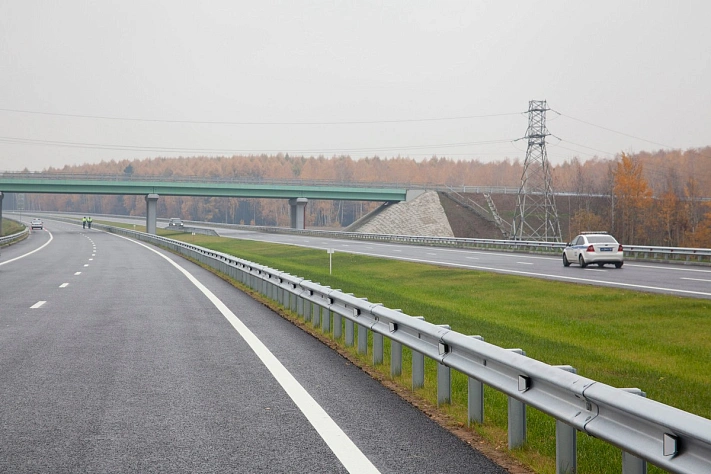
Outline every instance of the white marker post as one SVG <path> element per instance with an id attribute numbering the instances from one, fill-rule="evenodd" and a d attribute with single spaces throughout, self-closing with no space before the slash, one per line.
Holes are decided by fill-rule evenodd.
<path id="1" fill-rule="evenodd" d="M 334 253 L 334 249 L 332 248 L 328 248 L 327 251 L 329 255 L 329 275 L 333 274 L 332 273 L 332 256 Z"/>

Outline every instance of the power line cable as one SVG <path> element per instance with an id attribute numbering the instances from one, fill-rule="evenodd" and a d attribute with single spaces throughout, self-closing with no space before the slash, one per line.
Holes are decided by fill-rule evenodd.
<path id="1" fill-rule="evenodd" d="M 233 153 L 237 152 L 248 153 L 281 152 L 289 149 L 213 149 L 139 146 L 93 143 L 69 142 L 46 140 L 27 139 L 14 137 L 0 137 L 0 142 L 11 144 L 39 145 L 78 148 L 116 150 L 166 152 L 177 153 Z M 292 153 L 309 153 L 313 154 L 322 153 L 374 152 L 381 151 L 413 150 L 433 148 L 450 148 L 505 143 L 509 143 L 510 139 L 484 141 L 419 145 L 375 147 L 347 148 L 288 150 Z"/>
<path id="2" fill-rule="evenodd" d="M 559 115 L 594 127 L 602 129 L 607 131 L 625 136 L 631 138 L 661 146 L 667 148 L 674 149 L 675 147 L 646 139 L 622 132 L 608 128 L 603 126 L 597 125 L 587 121 L 570 116 L 571 115 L 564 114 L 552 109 L 550 110 Z"/>
<path id="3" fill-rule="evenodd" d="M 368 120 L 328 121 L 305 122 L 293 121 L 278 122 L 238 121 L 203 121 L 181 120 L 152 119 L 95 115 L 44 112 L 40 111 L 33 111 L 14 109 L 0 108 L 0 111 L 6 112 L 39 115 L 78 118 L 121 121 L 163 123 L 188 124 L 229 125 L 256 125 L 260 126 L 283 125 L 348 125 L 365 124 L 398 123 L 427 122 L 446 121 L 465 120 L 479 118 L 487 118 L 518 115 L 521 112 L 445 117 L 404 119 L 380 120 Z"/>

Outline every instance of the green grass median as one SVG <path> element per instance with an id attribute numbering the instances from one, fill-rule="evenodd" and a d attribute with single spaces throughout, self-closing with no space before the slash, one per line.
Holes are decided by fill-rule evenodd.
<path id="1" fill-rule="evenodd" d="M 412 315 L 420 315 L 433 324 L 448 324 L 459 333 L 482 335 L 487 342 L 506 348 L 521 348 L 530 357 L 552 365 L 573 365 L 580 375 L 617 387 L 637 387 L 646 392 L 649 398 L 711 419 L 711 315 L 711 301 L 536 279 L 339 253 L 333 254 L 333 272 L 329 275 L 329 256 L 325 251 L 278 244 L 160 232 L 167 236 L 226 253 L 339 289 Z M 555 422 L 548 416 L 528 408 L 528 445 L 513 454 L 538 472 L 555 472 Z M 578 437 L 578 473 L 621 472 L 620 451 L 579 432 Z M 492 443 L 506 445 L 506 397 L 487 387 L 485 394 L 485 424 L 474 428 Z M 466 423 L 466 376 L 453 373 L 453 404 L 444 411 L 462 423 Z M 436 404 L 435 363 L 428 360 L 425 387 L 416 394 Z M 409 355 L 406 350 L 403 376 L 396 380 L 404 386 L 410 386 Z M 387 377 L 389 365 L 387 345 L 384 365 L 374 368 Z M 361 357 L 363 364 L 369 364 L 369 357 Z M 650 466 L 650 472 L 664 472 Z"/>

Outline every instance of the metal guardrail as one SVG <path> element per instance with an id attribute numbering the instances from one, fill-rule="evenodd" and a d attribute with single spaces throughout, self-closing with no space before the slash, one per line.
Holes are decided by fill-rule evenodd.
<path id="1" fill-rule="evenodd" d="M 26 228 L 22 231 L 8 236 L 0 237 L 0 247 L 12 244 L 27 237 L 29 234 L 29 228 Z"/>
<path id="2" fill-rule="evenodd" d="M 620 389 L 577 375 L 570 366 L 552 366 L 528 357 L 519 349 L 504 349 L 485 342 L 478 336 L 469 336 L 383 306 L 268 267 L 183 242 L 115 227 L 94 225 L 105 230 L 164 247 L 209 266 L 272 299 L 339 339 L 344 338 L 346 346 L 357 346 L 359 353 L 368 354 L 368 334 L 372 332 L 372 354 L 374 363 L 384 362 L 384 337 L 391 341 L 390 371 L 393 376 L 401 375 L 403 345 L 412 351 L 412 374 L 413 388 L 424 386 L 424 357 L 432 359 L 438 363 L 437 390 L 439 403 L 449 403 L 451 399 L 451 369 L 469 376 L 469 421 L 483 422 L 484 405 L 483 386 L 487 385 L 509 396 L 509 448 L 521 446 L 526 440 L 526 406 L 532 406 L 556 419 L 556 469 L 558 473 L 576 472 L 577 430 L 598 438 L 623 450 L 623 473 L 628 474 L 646 473 L 646 461 L 674 473 L 711 473 L 711 420 L 642 397 L 639 389 Z"/>

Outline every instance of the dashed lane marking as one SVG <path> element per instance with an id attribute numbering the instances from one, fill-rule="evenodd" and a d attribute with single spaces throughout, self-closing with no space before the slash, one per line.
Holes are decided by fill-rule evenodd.
<path id="1" fill-rule="evenodd" d="M 38 301 L 38 302 L 31 306 L 30 308 L 32 309 L 36 309 L 41 307 L 47 302 L 45 301 Z"/>

